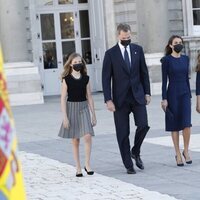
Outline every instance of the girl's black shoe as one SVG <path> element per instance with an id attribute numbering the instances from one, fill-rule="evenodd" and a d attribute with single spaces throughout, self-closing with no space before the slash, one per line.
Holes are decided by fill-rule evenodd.
<path id="1" fill-rule="evenodd" d="M 94 171 L 88 171 L 85 166 L 84 168 L 88 175 L 93 175 L 94 173 Z"/>
<path id="2" fill-rule="evenodd" d="M 83 177 L 83 174 L 81 173 L 76 173 L 76 177 Z"/>

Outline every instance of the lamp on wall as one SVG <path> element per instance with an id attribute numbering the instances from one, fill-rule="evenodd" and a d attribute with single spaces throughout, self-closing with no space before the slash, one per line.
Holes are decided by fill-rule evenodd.
<path id="1" fill-rule="evenodd" d="M 53 5 L 53 0 L 49 0 L 51 1 L 47 1 L 44 5 Z"/>
<path id="2" fill-rule="evenodd" d="M 59 4 L 72 4 L 73 2 L 73 0 L 59 0 Z"/>

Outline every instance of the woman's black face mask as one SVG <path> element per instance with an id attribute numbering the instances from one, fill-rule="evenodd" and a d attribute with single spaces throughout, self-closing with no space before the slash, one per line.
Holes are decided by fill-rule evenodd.
<path id="1" fill-rule="evenodd" d="M 174 50 L 176 53 L 180 53 L 182 51 L 183 47 L 183 45 L 181 44 L 177 44 L 175 45 L 174 46 Z"/>

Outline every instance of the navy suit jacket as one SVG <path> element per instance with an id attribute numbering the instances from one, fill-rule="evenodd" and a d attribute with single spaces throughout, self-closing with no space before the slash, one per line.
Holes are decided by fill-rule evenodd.
<path id="1" fill-rule="evenodd" d="M 117 43 L 115 46 L 105 52 L 105 55 L 103 63 L 102 78 L 102 82 L 104 97 L 105 102 L 109 100 L 113 100 L 114 104 L 119 107 L 123 104 L 127 96 L 127 94 L 130 88 L 135 99 L 139 104 L 146 105 L 145 97 L 145 93 L 150 95 L 150 88 L 149 75 L 145 60 L 143 51 L 142 47 L 135 44 L 130 44 L 131 60 L 131 69 L 128 69 L 123 58 L 120 48 Z"/>

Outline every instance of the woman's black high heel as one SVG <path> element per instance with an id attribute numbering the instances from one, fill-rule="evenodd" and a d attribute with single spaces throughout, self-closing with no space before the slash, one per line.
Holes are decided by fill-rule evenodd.
<path id="1" fill-rule="evenodd" d="M 84 167 L 85 170 L 88 175 L 93 175 L 94 173 L 94 171 L 89 171 L 85 168 L 87 167 Z"/>
<path id="2" fill-rule="evenodd" d="M 187 162 L 186 157 L 183 150 L 182 154 L 187 164 L 192 164 L 192 160 L 188 160 Z"/>
<path id="3" fill-rule="evenodd" d="M 177 158 L 177 156 L 175 156 L 176 161 L 177 165 L 177 166 L 181 167 L 185 165 L 184 164 L 183 162 L 178 163 Z"/>

